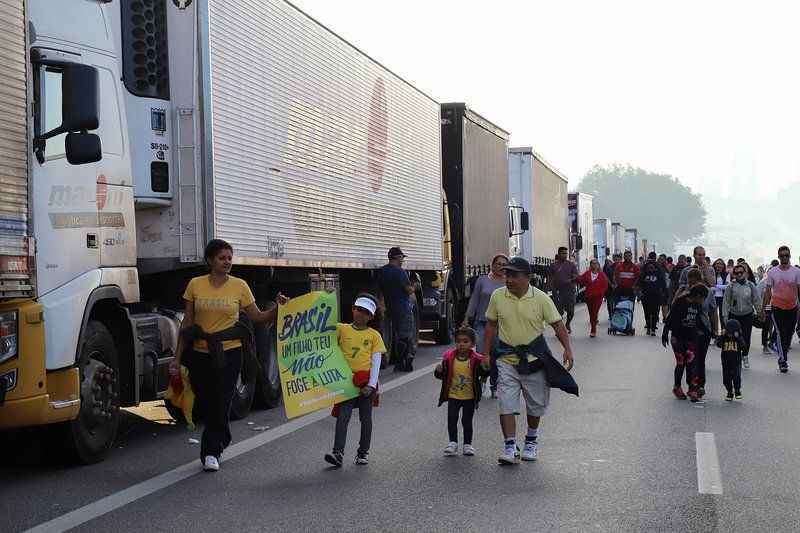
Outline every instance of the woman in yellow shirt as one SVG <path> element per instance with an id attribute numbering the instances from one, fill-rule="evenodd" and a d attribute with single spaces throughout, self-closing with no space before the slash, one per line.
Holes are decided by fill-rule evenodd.
<path id="1" fill-rule="evenodd" d="M 200 458 L 205 471 L 215 471 L 219 470 L 219 459 L 224 448 L 230 444 L 229 411 L 237 380 L 243 364 L 242 343 L 238 339 L 222 341 L 225 367 L 220 370 L 214 366 L 206 340 L 195 340 L 193 346 L 186 347 L 181 334 L 178 341 L 175 358 L 170 365 L 170 374 L 179 375 L 182 361 L 189 369 L 192 386 L 205 406 L 204 420 L 205 424 L 201 442 Z M 250 289 L 245 281 L 230 275 L 233 253 L 232 246 L 223 240 L 215 239 L 209 242 L 205 249 L 204 258 L 210 269 L 209 274 L 191 279 L 183 295 L 185 302 L 185 313 L 181 328 L 181 333 L 197 325 L 204 334 L 215 334 L 233 327 L 238 320 L 240 311 L 244 311 L 255 325 L 275 321 L 277 306 L 262 312 L 258 307 Z"/>

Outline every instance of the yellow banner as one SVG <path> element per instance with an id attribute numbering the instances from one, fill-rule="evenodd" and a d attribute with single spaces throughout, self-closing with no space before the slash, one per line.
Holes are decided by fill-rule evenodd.
<path id="1" fill-rule="evenodd" d="M 335 404 L 358 396 L 360 390 L 353 384 L 351 371 L 338 345 L 336 330 L 338 311 L 335 294 L 319 291 L 292 299 L 285 305 L 279 306 L 277 328 L 278 348 L 278 359 L 286 417 L 292 418 L 325 408 L 329 408 Z"/>

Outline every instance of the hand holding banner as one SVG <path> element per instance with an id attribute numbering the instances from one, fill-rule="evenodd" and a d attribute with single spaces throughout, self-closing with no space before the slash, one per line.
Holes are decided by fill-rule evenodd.
<path id="1" fill-rule="evenodd" d="M 278 311 L 278 359 L 285 410 L 288 419 L 300 416 L 358 396 L 360 390 L 353 384 L 351 371 L 338 345 L 336 329 L 338 314 L 335 294 L 319 291 L 292 299 L 285 305 L 280 305 Z"/>

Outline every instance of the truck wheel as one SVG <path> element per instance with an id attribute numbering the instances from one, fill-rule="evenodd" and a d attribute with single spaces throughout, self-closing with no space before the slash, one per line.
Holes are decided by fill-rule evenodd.
<path id="1" fill-rule="evenodd" d="M 413 323 L 412 330 L 412 334 L 410 352 L 410 356 L 415 356 L 418 350 L 419 342 L 420 312 L 418 304 L 415 303 L 412 310 Z"/>
<path id="2" fill-rule="evenodd" d="M 257 354 L 262 370 L 256 381 L 254 404 L 256 407 L 267 408 L 277 407 L 281 401 L 281 382 L 276 349 L 277 345 L 276 330 L 273 324 L 272 326 L 255 326 L 255 339 Z"/>
<path id="3" fill-rule="evenodd" d="M 234 393 L 230 409 L 230 418 L 233 420 L 238 420 L 246 417 L 250 412 L 252 407 L 255 394 L 257 376 L 253 375 L 248 378 L 247 382 L 243 382 L 241 371 L 236 382 Z"/>
<path id="4" fill-rule="evenodd" d="M 440 345 L 449 345 L 452 341 L 453 332 L 454 330 L 456 298 L 454 291 L 448 289 L 447 294 L 447 299 L 445 313 L 445 317 L 441 318 L 438 325 L 434 330 L 434 335 L 436 343 Z"/>
<path id="5" fill-rule="evenodd" d="M 98 462 L 104 458 L 114 443 L 120 420 L 120 392 L 118 355 L 112 336 L 104 324 L 93 319 L 87 325 L 79 359 L 77 365 L 80 372 L 80 390 L 81 406 L 78 418 L 65 424 L 70 455 L 85 465 Z"/>

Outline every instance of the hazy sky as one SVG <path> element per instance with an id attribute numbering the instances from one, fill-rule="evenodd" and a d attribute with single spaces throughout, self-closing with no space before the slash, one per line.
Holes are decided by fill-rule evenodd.
<path id="1" fill-rule="evenodd" d="M 439 101 L 465 101 L 474 109 L 512 133 L 512 145 L 532 145 L 570 178 L 572 187 L 594 163 L 625 162 L 674 175 L 697 191 L 726 189 L 729 183 L 764 183 L 760 193 L 800 180 L 800 71 L 798 67 L 800 2 L 675 1 L 658 3 L 642 1 L 480 1 L 293 0 L 296 5 Z"/>

